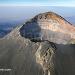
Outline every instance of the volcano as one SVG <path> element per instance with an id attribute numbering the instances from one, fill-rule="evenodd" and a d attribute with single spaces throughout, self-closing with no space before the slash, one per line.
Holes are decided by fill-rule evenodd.
<path id="1" fill-rule="evenodd" d="M 7 35 L 3 38 L 0 39 L 0 75 L 75 75 L 75 44 L 74 42 L 75 38 L 75 27 L 70 23 L 62 17 L 59 15 L 53 12 L 44 12 L 46 13 L 42 13 L 35 16 L 31 19 L 25 22 L 23 25 L 19 26 L 18 26 L 14 29 Z M 73 41 L 74 44 L 73 44 L 72 44 Z"/>

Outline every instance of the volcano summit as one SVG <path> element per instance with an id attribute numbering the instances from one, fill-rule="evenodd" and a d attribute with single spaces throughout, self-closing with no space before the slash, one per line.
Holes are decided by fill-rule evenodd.
<path id="1" fill-rule="evenodd" d="M 56 14 L 57 13 L 49 12 L 45 12 L 47 13 L 43 13 L 36 16 L 30 20 L 28 21 L 21 27 L 20 32 L 23 37 L 28 38 L 33 41 L 37 40 L 38 41 L 42 41 L 46 40 L 56 43 L 61 44 L 59 43 L 65 44 L 69 42 L 70 40 L 75 39 L 75 28 L 72 24 L 67 21 L 62 17 Z"/>

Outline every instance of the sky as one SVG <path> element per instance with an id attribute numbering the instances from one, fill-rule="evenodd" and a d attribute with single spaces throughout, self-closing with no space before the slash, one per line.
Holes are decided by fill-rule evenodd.
<path id="1" fill-rule="evenodd" d="M 13 20 L 25 20 L 31 18 L 36 15 L 43 12 L 52 11 L 62 16 L 63 17 L 75 17 L 75 0 L 0 0 L 0 22 L 8 20 L 8 21 Z"/>
<path id="2" fill-rule="evenodd" d="M 0 21 L 2 21 L 9 20 L 7 21 L 14 20 L 24 20 L 29 19 L 40 13 L 49 12 L 49 11 L 54 12 L 62 16 L 63 17 L 75 17 L 75 8 L 73 7 L 66 7 L 52 6 L 40 6 L 34 7 L 36 6 L 0 6 Z"/>
<path id="3" fill-rule="evenodd" d="M 15 5 L 28 6 L 39 6 L 37 5 L 42 6 L 73 6 L 71 7 L 75 6 L 75 0 L 0 0 L 0 4 L 1 6 L 4 5 Z"/>

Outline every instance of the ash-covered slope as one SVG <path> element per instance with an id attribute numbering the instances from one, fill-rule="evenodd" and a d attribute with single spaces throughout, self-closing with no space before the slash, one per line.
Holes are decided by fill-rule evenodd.
<path id="1" fill-rule="evenodd" d="M 49 75 L 47 74 L 54 75 L 75 75 L 75 46 L 71 44 L 68 44 L 69 41 L 75 38 L 74 36 L 75 28 L 68 22 L 60 16 L 52 12 L 45 12 L 47 13 L 43 13 L 36 16 L 30 20 L 26 22 L 25 23 L 24 25 L 16 27 L 14 30 L 2 39 L 0 39 L 0 69 L 10 69 L 10 71 L 0 71 L 0 75 Z M 64 45 L 65 44 L 67 45 Z"/>
<path id="2" fill-rule="evenodd" d="M 41 41 L 46 40 L 56 43 L 61 44 L 59 43 L 65 44 L 72 40 L 73 39 L 75 39 L 75 28 L 72 24 L 67 21 L 62 17 L 56 14 L 57 13 L 49 12 L 45 12 L 47 13 L 43 13 L 36 16 L 30 20 L 25 23 L 21 28 L 20 30 L 20 34 L 24 37 L 35 41 L 36 40 L 37 40 Z"/>

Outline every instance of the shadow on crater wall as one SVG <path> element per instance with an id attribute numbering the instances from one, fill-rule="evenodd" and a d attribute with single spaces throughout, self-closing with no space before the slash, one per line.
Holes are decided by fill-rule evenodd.
<path id="1" fill-rule="evenodd" d="M 34 42 L 39 41 L 41 41 L 41 37 L 40 39 L 41 35 L 41 29 L 37 22 L 31 22 L 33 23 L 29 22 L 27 22 L 21 27 L 20 32 L 21 36 L 26 38 L 29 39 Z"/>

